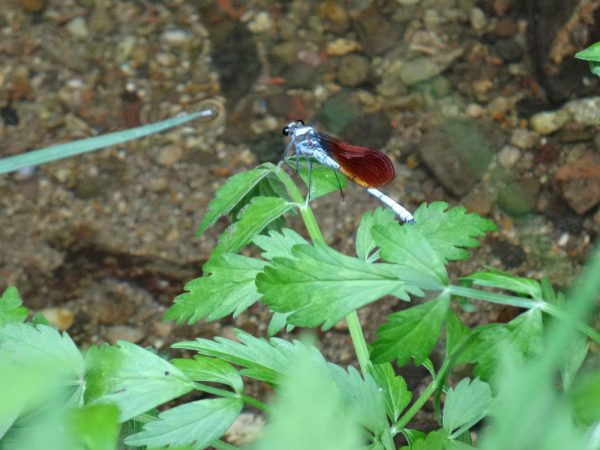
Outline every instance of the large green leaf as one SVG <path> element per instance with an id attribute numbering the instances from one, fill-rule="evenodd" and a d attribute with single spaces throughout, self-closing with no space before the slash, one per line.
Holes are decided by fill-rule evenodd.
<path id="1" fill-rule="evenodd" d="M 443 417 L 443 427 L 451 435 L 458 436 L 468 430 L 488 414 L 492 401 L 492 392 L 490 386 L 486 383 L 476 378 L 471 382 L 467 377 L 458 383 L 455 388 L 448 389 L 444 406 Z"/>
<path id="2" fill-rule="evenodd" d="M 541 354 L 543 346 L 543 329 L 541 312 L 538 308 L 525 312 L 506 324 L 491 324 L 478 327 L 471 332 L 476 334 L 456 363 L 475 363 L 475 374 L 485 380 L 489 380 L 495 372 L 502 349 L 508 346 L 526 360 L 534 358 Z"/>
<path id="3" fill-rule="evenodd" d="M 373 365 L 373 376 L 377 383 L 383 390 L 386 405 L 386 409 L 388 416 L 392 422 L 396 422 L 402 412 L 410 402 L 412 398 L 412 394 L 408 389 L 405 380 L 400 376 L 396 375 L 391 364 L 387 363 Z"/>
<path id="4" fill-rule="evenodd" d="M 405 365 L 412 356 L 417 364 L 421 364 L 426 360 L 440 336 L 442 327 L 449 305 L 449 295 L 443 295 L 437 298 L 389 315 L 386 323 L 377 330 L 377 340 L 373 343 L 372 361 L 380 363 L 397 359 L 399 367 Z"/>
<path id="5" fill-rule="evenodd" d="M 27 318 L 28 310 L 22 306 L 22 302 L 18 290 L 14 287 L 8 287 L 4 292 L 0 298 L 0 326 L 10 323 L 18 323 L 22 322 Z"/>
<path id="6" fill-rule="evenodd" d="M 73 411 L 69 414 L 68 421 L 68 430 L 76 444 L 81 448 L 87 450 L 115 450 L 117 447 L 117 441 L 119 434 L 119 428 L 118 417 L 119 413 L 117 405 L 107 404 L 105 405 L 90 405 Z"/>
<path id="7" fill-rule="evenodd" d="M 453 260 L 461 260 L 468 257 L 468 253 L 465 248 L 479 246 L 479 242 L 476 238 L 483 237 L 485 233 L 497 229 L 491 220 L 483 218 L 476 214 L 468 213 L 462 206 L 446 210 L 448 206 L 445 202 L 435 202 L 428 205 L 424 204 L 419 207 L 415 213 L 416 227 L 426 238 L 435 251 L 444 261 Z"/>
<path id="8" fill-rule="evenodd" d="M 255 277 L 263 268 L 266 262 L 253 258 L 227 253 L 223 253 L 213 256 L 203 267 L 205 274 L 201 277 L 188 282 L 184 287 L 187 292 L 176 297 L 173 305 L 165 312 L 165 320 L 187 321 L 191 324 L 203 319 L 216 320 L 233 313 L 234 317 L 238 315 L 257 301 L 260 297 L 255 285 Z"/>
<path id="9" fill-rule="evenodd" d="M 125 421 L 186 393 L 193 389 L 193 383 L 182 371 L 169 362 L 154 353 L 126 341 L 119 341 L 117 346 L 92 347 L 87 355 L 89 388 L 86 392 L 86 401 L 95 404 L 113 403 L 118 405 L 120 410 L 120 422 Z"/>
<path id="10" fill-rule="evenodd" d="M 421 289 L 410 281 L 414 279 L 418 279 L 422 276 L 410 267 L 390 264 L 370 264 L 362 260 L 344 255 L 322 244 L 318 243 L 313 246 L 309 245 L 296 245 L 292 250 L 292 258 L 276 258 L 255 278 L 258 289 L 263 295 L 263 302 L 275 311 L 289 314 L 287 321 L 293 325 L 315 327 L 323 323 L 325 328 L 330 327 L 349 313 L 388 294 L 407 300 L 410 294 L 422 295 Z"/>
<path id="11" fill-rule="evenodd" d="M 225 184 L 218 189 L 213 200 L 209 203 L 208 210 L 197 232 L 197 237 L 201 236 L 206 229 L 211 226 L 222 216 L 230 213 L 235 206 L 242 200 L 244 196 L 254 188 L 260 181 L 271 173 L 275 167 L 271 164 L 264 164 L 254 169 L 231 176 Z"/>
<path id="12" fill-rule="evenodd" d="M 220 237 L 216 247 L 213 251 L 213 255 L 229 252 L 236 253 L 244 247 L 269 224 L 294 207 L 293 204 L 283 199 L 275 197 L 254 197 L 249 204 L 240 211 L 239 220 L 231 224 L 223 233 Z"/>
<path id="13" fill-rule="evenodd" d="M 192 445 L 195 450 L 203 449 L 208 447 L 224 434 L 238 416 L 243 406 L 243 401 L 238 398 L 216 398 L 191 402 L 178 406 L 160 414 L 157 420 L 147 423 L 142 431 L 128 437 L 124 440 L 127 445 L 152 447 L 165 446 L 175 447 L 187 445 Z"/>

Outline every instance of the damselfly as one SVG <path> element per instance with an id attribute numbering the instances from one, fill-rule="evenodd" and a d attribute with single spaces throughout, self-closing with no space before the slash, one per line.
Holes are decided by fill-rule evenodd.
<path id="1" fill-rule="evenodd" d="M 287 155 L 291 147 L 294 146 L 296 157 L 296 171 L 298 171 L 300 156 L 304 156 L 309 163 L 309 170 L 312 164 L 311 158 L 325 166 L 341 172 L 355 183 L 365 188 L 367 192 L 392 209 L 401 220 L 407 223 L 415 223 L 415 219 L 409 211 L 376 188 L 388 184 L 394 177 L 395 173 L 392 161 L 383 153 L 372 148 L 352 145 L 330 136 L 316 131 L 313 127 L 307 126 L 300 120 L 289 123 L 282 131 L 284 135 L 291 138 L 283 156 Z"/>

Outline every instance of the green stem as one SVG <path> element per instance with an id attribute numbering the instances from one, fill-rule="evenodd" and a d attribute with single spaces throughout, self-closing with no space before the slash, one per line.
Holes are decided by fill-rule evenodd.
<path id="1" fill-rule="evenodd" d="M 195 389 L 203 392 L 222 397 L 227 398 L 240 398 L 246 403 L 260 410 L 266 411 L 268 409 L 267 405 L 252 397 L 244 394 L 241 395 L 237 393 L 226 390 L 221 389 L 201 383 L 195 382 L 193 385 Z"/>
<path id="2" fill-rule="evenodd" d="M 427 387 L 421 395 L 398 421 L 395 426 L 396 430 L 400 430 L 405 427 L 416 414 L 423 406 L 427 400 L 432 396 L 437 387 L 437 383 L 434 379 Z"/>
<path id="3" fill-rule="evenodd" d="M 584 334 L 597 343 L 600 344 L 600 333 L 590 326 L 583 322 L 577 321 L 573 324 L 576 329 Z M 547 313 L 559 319 L 566 321 L 573 321 L 572 316 L 567 312 L 559 308 L 554 305 L 549 303 L 545 303 L 543 309 Z"/>
<path id="4" fill-rule="evenodd" d="M 308 232 L 313 242 L 326 243 L 312 210 L 303 197 L 297 186 L 288 174 L 279 165 L 275 173 L 285 186 L 290 197 L 295 203 L 304 204 L 299 209 Z M 369 354 L 368 349 L 357 313 L 358 312 L 354 311 L 347 315 L 346 319 L 359 364 L 362 372 L 366 374 L 370 365 Z"/>

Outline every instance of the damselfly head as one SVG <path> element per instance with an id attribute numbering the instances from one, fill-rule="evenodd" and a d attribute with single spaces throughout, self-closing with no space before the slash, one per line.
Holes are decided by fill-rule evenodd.
<path id="1" fill-rule="evenodd" d="M 282 129 L 282 134 L 285 136 L 291 136 L 294 132 L 297 129 L 304 126 L 305 125 L 304 121 L 300 120 L 295 120 L 297 121 L 290 122 L 287 126 Z"/>

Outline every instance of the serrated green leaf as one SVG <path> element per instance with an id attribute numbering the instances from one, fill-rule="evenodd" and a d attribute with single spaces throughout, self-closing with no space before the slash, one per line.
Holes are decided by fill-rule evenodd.
<path id="1" fill-rule="evenodd" d="M 532 309 L 520 315 L 507 324 L 492 324 L 480 326 L 471 331 L 477 335 L 458 359 L 457 364 L 472 362 L 476 364 L 474 373 L 484 380 L 489 380 L 494 373 L 498 363 L 498 359 L 502 349 L 508 345 L 527 361 L 541 354 L 543 347 L 543 329 L 541 311 L 537 309 Z"/>
<path id="2" fill-rule="evenodd" d="M 175 359 L 171 362 L 186 374 L 189 379 L 201 382 L 213 382 L 225 384 L 231 387 L 234 391 L 239 393 L 243 392 L 244 383 L 236 369 L 231 365 L 225 361 L 217 359 L 204 357 L 197 355 L 192 359 Z"/>
<path id="3" fill-rule="evenodd" d="M 474 450 L 474 448 L 466 444 L 449 438 L 444 430 L 440 429 L 429 433 L 425 438 L 415 440 L 411 450 Z M 408 447 L 402 447 L 402 450 L 408 450 Z"/>
<path id="4" fill-rule="evenodd" d="M 205 275 L 189 282 L 183 287 L 187 292 L 176 297 L 173 304 L 165 313 L 164 320 L 175 320 L 179 323 L 186 321 L 191 324 L 203 319 L 210 321 L 219 319 L 233 313 L 234 318 L 261 298 L 256 288 L 255 281 L 256 276 L 265 266 L 266 262 L 245 256 L 226 253 L 214 255 L 204 266 Z"/>
<path id="5" fill-rule="evenodd" d="M 569 346 L 568 351 L 564 352 L 561 356 L 560 370 L 563 386 L 567 389 L 570 387 L 579 369 L 583 363 L 588 353 L 589 347 L 589 343 L 586 336 L 579 334 L 572 339 L 572 341 Z"/>
<path id="6" fill-rule="evenodd" d="M 202 235 L 207 228 L 211 226 L 222 216 L 230 213 L 233 208 L 241 201 L 243 197 L 255 187 L 262 179 L 270 174 L 276 168 L 271 164 L 263 164 L 255 169 L 237 174 L 229 178 L 224 185 L 218 189 L 213 200 L 209 204 L 207 213 L 204 217 L 196 235 L 198 237 Z"/>
<path id="7" fill-rule="evenodd" d="M 375 225 L 372 229 L 372 235 L 380 249 L 380 257 L 387 261 L 411 268 L 420 274 L 418 285 L 425 289 L 440 289 L 447 282 L 448 278 L 444 263 L 425 237 L 416 226 L 402 226 L 396 222 L 380 225 Z"/>
<path id="8" fill-rule="evenodd" d="M 236 253 L 244 247 L 269 224 L 278 218 L 286 212 L 293 208 L 293 204 L 283 199 L 274 197 L 254 197 L 249 204 L 243 208 L 239 215 L 239 220 L 231 224 L 223 233 L 220 237 L 216 247 L 213 251 L 213 255 L 221 253 Z"/>
<path id="9" fill-rule="evenodd" d="M 395 222 L 395 214 L 388 208 L 378 208 L 372 212 L 368 212 L 363 215 L 357 231 L 355 246 L 357 255 L 360 259 L 369 260 L 369 257 L 377 245 L 372 236 L 372 228 L 376 225 L 386 225 L 384 224 Z"/>
<path id="10" fill-rule="evenodd" d="M 287 368 L 282 376 L 283 384 L 271 408 L 271 419 L 258 442 L 251 446 L 250 450 L 357 450 L 361 448 L 361 438 L 358 425 L 352 411 L 348 410 L 339 387 L 332 377 L 323 375 L 323 366 L 314 360 L 314 356 L 305 349 L 298 352 Z"/>
<path id="11" fill-rule="evenodd" d="M 68 426 L 69 434 L 71 434 L 75 444 L 86 450 L 115 450 L 117 447 L 117 440 L 119 435 L 118 410 L 116 405 L 109 404 L 105 405 L 90 405 L 73 411 L 69 414 L 68 421 Z"/>
<path id="12" fill-rule="evenodd" d="M 580 51 L 575 54 L 575 58 L 576 58 L 592 62 L 600 62 L 600 42 L 596 42 L 590 46 L 585 49 Z"/>
<path id="13" fill-rule="evenodd" d="M 264 295 L 262 301 L 274 311 L 284 313 L 291 313 L 288 317 L 288 323 L 300 326 L 316 327 L 324 322 L 324 328 L 329 328 L 339 320 L 351 312 L 388 294 L 407 300 L 410 294 L 422 295 L 421 289 L 407 281 L 420 276 L 412 268 L 390 264 L 370 264 L 362 260 L 344 255 L 322 244 L 312 245 L 295 245 L 292 250 L 293 258 L 276 258 L 256 278 L 257 289 Z"/>
<path id="14" fill-rule="evenodd" d="M 537 300 L 542 300 L 542 289 L 540 283 L 535 280 L 516 276 L 498 270 L 493 269 L 474 273 L 461 279 L 472 283 L 478 286 L 489 287 L 511 291 L 521 295 L 525 295 Z"/>
<path id="15" fill-rule="evenodd" d="M 435 202 L 428 205 L 424 204 L 419 207 L 415 213 L 416 227 L 426 238 L 429 243 L 443 261 L 460 260 L 468 258 L 466 248 L 479 246 L 479 241 L 475 238 L 483 237 L 485 233 L 496 229 L 495 224 L 490 219 L 485 219 L 474 213 L 467 213 L 463 207 L 457 207 L 447 210 L 448 204 L 444 202 Z"/>
<path id="16" fill-rule="evenodd" d="M 178 446 L 191 445 L 197 450 L 208 447 L 223 435 L 238 416 L 243 406 L 243 401 L 238 398 L 216 398 L 196 401 L 184 404 L 171 409 L 160 414 L 157 420 L 147 423 L 142 431 L 128 437 L 124 440 L 127 445 L 152 447 L 161 446 Z"/>
<path id="17" fill-rule="evenodd" d="M 273 336 L 283 329 L 283 328 L 287 326 L 287 318 L 289 314 L 281 313 L 274 312 L 268 326 L 267 332 L 269 337 Z"/>
<path id="18" fill-rule="evenodd" d="M 417 364 L 422 364 L 427 358 L 440 336 L 443 323 L 446 316 L 449 304 L 449 296 L 444 294 L 437 298 L 389 315 L 386 323 L 377 330 L 378 337 L 374 343 L 371 359 L 376 363 L 381 363 L 397 359 L 399 367 L 405 365 L 412 356 Z"/>
<path id="19" fill-rule="evenodd" d="M 449 308 L 446 318 L 446 357 L 448 357 L 454 353 L 460 345 L 464 343 L 471 330 L 467 327 L 453 310 Z"/>
<path id="20" fill-rule="evenodd" d="M 154 353 L 126 341 L 119 341 L 117 346 L 92 347 L 87 355 L 88 369 L 88 377 L 90 388 L 86 393 L 87 402 L 93 404 L 100 404 L 113 403 L 119 406 L 120 412 L 120 421 L 123 422 L 193 390 L 193 383 L 180 369 Z"/>
<path id="21" fill-rule="evenodd" d="M 353 411 L 357 421 L 377 438 L 381 436 L 387 426 L 385 398 L 374 379 L 367 373 L 364 379 L 354 367 L 349 367 L 347 371 L 337 365 L 331 364 L 326 365 L 340 390 L 344 403 L 348 411 Z"/>
<path id="22" fill-rule="evenodd" d="M 400 376 L 396 375 L 391 364 L 387 363 L 373 365 L 373 376 L 378 385 L 383 389 L 384 393 L 387 414 L 391 422 L 396 422 L 402 412 L 410 402 L 412 398 L 412 394 L 408 389 L 405 380 Z"/>
<path id="23" fill-rule="evenodd" d="M 279 232 L 271 231 L 266 234 L 258 235 L 253 239 L 253 243 L 259 247 L 263 252 L 260 254 L 266 259 L 271 260 L 277 257 L 292 257 L 292 246 L 299 244 L 306 244 L 309 242 L 293 230 L 285 228 Z"/>
<path id="24" fill-rule="evenodd" d="M 492 392 L 490 386 L 486 383 L 476 378 L 471 382 L 467 377 L 458 383 L 455 388 L 448 389 L 446 397 L 443 414 L 443 428 L 451 435 L 457 436 L 468 430 L 488 414 L 492 401 Z"/>
<path id="25" fill-rule="evenodd" d="M 172 348 L 183 348 L 196 351 L 202 355 L 215 357 L 243 367 L 242 375 L 275 384 L 287 370 L 298 354 L 305 345 L 298 341 L 289 342 L 279 338 L 264 339 L 255 337 L 241 330 L 235 330 L 235 334 L 239 342 L 216 336 L 213 340 L 199 338 L 194 341 L 187 341 L 174 344 Z M 311 346 L 314 358 L 322 364 L 326 363 L 321 354 Z"/>
<path id="26" fill-rule="evenodd" d="M 28 312 L 27 308 L 23 307 L 21 299 L 18 290 L 14 287 L 8 287 L 4 292 L 0 298 L 0 326 L 11 323 L 17 323 L 24 322 L 27 317 Z"/>

